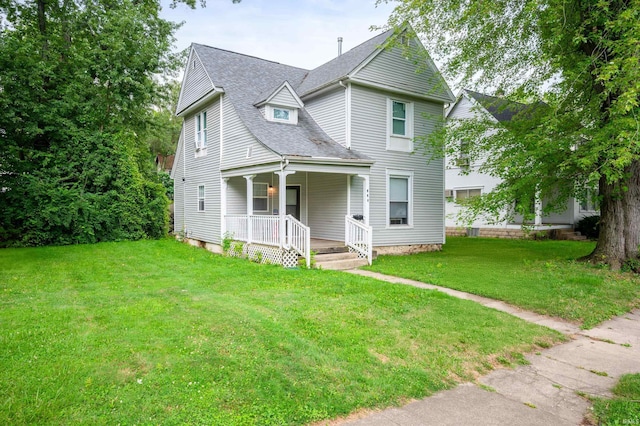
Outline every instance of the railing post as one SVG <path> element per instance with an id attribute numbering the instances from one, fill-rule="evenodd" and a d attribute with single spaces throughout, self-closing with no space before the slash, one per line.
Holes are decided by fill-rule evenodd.
<path id="1" fill-rule="evenodd" d="M 249 245 L 252 241 L 253 231 L 252 233 L 253 223 L 253 216 L 249 215 L 247 215 L 247 242 Z"/>

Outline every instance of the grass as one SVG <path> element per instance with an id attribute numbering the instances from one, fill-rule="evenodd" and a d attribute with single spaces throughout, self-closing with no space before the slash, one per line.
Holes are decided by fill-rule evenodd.
<path id="1" fill-rule="evenodd" d="M 596 419 L 596 424 L 604 426 L 623 425 L 636 425 L 640 424 L 640 374 L 628 374 L 622 376 L 613 390 L 615 397 L 611 399 L 598 399 L 594 401 L 593 409 L 593 413 Z"/>
<path id="2" fill-rule="evenodd" d="M 607 319 L 627 312 L 640 305 L 640 278 L 629 274 L 620 274 L 574 261 L 580 257 L 589 254 L 595 245 L 589 242 L 513 240 L 457 237 L 448 239 L 441 252 L 423 253 L 407 256 L 380 256 L 369 269 L 383 273 L 439 285 L 508 302 L 525 309 L 579 323 L 584 328 L 590 328 Z"/>
<path id="3" fill-rule="evenodd" d="M 301 424 L 345 415 L 362 408 L 388 406 L 424 396 L 477 376 L 506 360 L 519 361 L 522 353 L 562 340 L 559 334 L 467 301 L 454 299 L 441 293 L 385 283 L 339 272 L 311 270 L 288 270 L 223 257 L 170 240 L 0 250 L 0 424 Z"/>

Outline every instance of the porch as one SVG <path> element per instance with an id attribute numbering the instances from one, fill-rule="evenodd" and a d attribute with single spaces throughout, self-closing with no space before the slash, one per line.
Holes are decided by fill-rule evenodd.
<path id="1" fill-rule="evenodd" d="M 311 253 L 342 247 L 370 264 L 372 257 L 372 229 L 369 225 L 368 175 L 354 173 L 357 169 L 334 166 L 325 172 L 289 170 L 222 177 L 222 235 L 231 240 L 244 243 L 243 255 L 253 259 L 290 267 L 296 267 L 300 256 L 307 267 L 311 266 Z"/>

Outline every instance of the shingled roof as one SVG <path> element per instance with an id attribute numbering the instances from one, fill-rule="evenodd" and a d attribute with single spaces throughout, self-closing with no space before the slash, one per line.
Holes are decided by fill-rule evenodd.
<path id="1" fill-rule="evenodd" d="M 500 122 L 507 122 L 512 120 L 514 116 L 529 108 L 528 105 L 501 98 L 487 95 L 465 89 L 465 92 L 471 96 L 497 120 Z"/>

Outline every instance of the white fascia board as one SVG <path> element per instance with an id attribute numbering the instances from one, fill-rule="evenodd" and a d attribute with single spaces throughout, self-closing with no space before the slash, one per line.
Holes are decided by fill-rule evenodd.
<path id="1" fill-rule="evenodd" d="M 289 91 L 296 101 L 301 109 L 305 105 L 296 92 L 289 83 L 288 81 L 284 81 L 284 83 L 277 88 L 267 99 L 254 105 L 258 107 L 267 104 L 271 102 L 273 98 L 277 96 L 277 94 L 285 88 Z"/>
<path id="2" fill-rule="evenodd" d="M 197 101 L 193 103 L 189 106 L 176 114 L 179 117 L 183 117 L 196 110 L 200 109 L 207 103 L 213 100 L 217 97 L 221 95 L 225 91 L 221 88 L 215 88 Z"/>
<path id="3" fill-rule="evenodd" d="M 452 99 L 436 96 L 430 96 L 423 93 L 415 92 L 406 90 L 396 87 L 388 85 L 378 83 L 353 77 L 352 77 L 347 80 L 352 83 L 366 87 L 373 88 L 402 95 L 434 102 L 443 103 L 447 103 L 452 101 L 456 99 Z"/>
<path id="4" fill-rule="evenodd" d="M 193 59 L 197 59 L 205 73 L 210 83 L 213 90 L 217 90 L 210 76 L 199 57 L 192 43 L 189 54 L 182 80 L 179 97 L 176 108 L 175 115 L 178 116 L 180 112 L 177 109 L 178 106 L 181 105 L 186 80 L 190 70 L 190 65 Z"/>
<path id="5" fill-rule="evenodd" d="M 247 175 L 267 173 L 273 172 L 280 171 L 282 162 L 277 162 L 275 163 L 270 163 L 252 166 L 243 167 L 225 170 L 221 170 L 221 177 L 226 178 L 242 176 Z"/>

